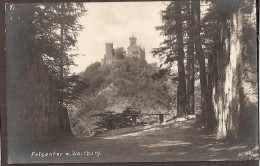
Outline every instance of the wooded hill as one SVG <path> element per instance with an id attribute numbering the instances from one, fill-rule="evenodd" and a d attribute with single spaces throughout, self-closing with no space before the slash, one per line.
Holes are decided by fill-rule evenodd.
<path id="1" fill-rule="evenodd" d="M 102 65 L 98 62 L 94 63 L 87 67 L 85 71 L 79 74 L 86 85 L 86 88 L 79 99 L 74 105 L 73 111 L 70 112 L 72 124 L 72 127 L 76 135 L 89 135 L 89 131 L 95 128 L 95 118 L 90 116 L 109 111 L 119 113 L 123 111 L 126 107 L 130 106 L 136 110 L 141 111 L 141 113 L 166 113 L 171 114 L 171 117 L 176 114 L 176 110 L 174 110 L 176 101 L 176 87 L 168 75 L 161 76 L 161 78 L 157 79 L 159 68 L 154 64 L 149 64 L 144 60 L 137 58 L 126 58 L 115 61 L 112 65 Z M 152 116 L 149 120 L 152 120 Z"/>

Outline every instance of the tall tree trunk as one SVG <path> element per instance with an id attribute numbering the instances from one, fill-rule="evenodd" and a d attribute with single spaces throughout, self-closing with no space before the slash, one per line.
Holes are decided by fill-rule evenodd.
<path id="1" fill-rule="evenodd" d="M 195 47 L 196 57 L 198 61 L 199 65 L 200 78 L 201 94 L 201 105 L 202 115 L 202 119 L 205 124 L 206 127 L 210 129 L 212 129 L 212 123 L 211 123 L 213 118 L 211 116 L 213 115 L 209 112 L 212 112 L 212 110 L 210 110 L 210 102 L 211 102 L 208 96 L 208 88 L 207 79 L 205 62 L 205 58 L 204 53 L 202 47 L 202 43 L 200 33 L 200 28 L 201 30 L 200 23 L 200 1 L 195 1 L 195 9 L 194 13 L 195 19 Z"/>
<path id="2" fill-rule="evenodd" d="M 194 92 L 194 80 L 195 82 L 194 75 L 194 32 L 194 2 L 192 1 L 187 3 L 188 19 L 188 32 L 187 57 L 187 95 L 187 99 L 188 113 L 190 114 L 194 114 L 195 112 Z"/>
<path id="3" fill-rule="evenodd" d="M 178 88 L 179 92 L 178 96 L 179 104 L 179 115 L 185 114 L 186 108 L 186 82 L 185 77 L 184 58 L 184 51 L 182 27 L 181 14 L 181 7 L 180 2 L 176 1 L 175 3 L 174 1 L 174 9 L 176 12 L 175 21 L 176 19 L 176 35 L 177 41 L 178 63 Z"/>
<path id="4" fill-rule="evenodd" d="M 61 88 L 62 94 L 61 92 L 60 99 L 60 104 L 63 106 L 64 102 L 64 92 L 63 94 L 65 81 L 64 78 L 64 59 L 66 55 L 65 54 L 64 40 L 65 30 L 65 25 L 64 20 L 61 20 L 60 37 L 61 50 L 60 65 L 60 77 L 62 85 Z M 71 127 L 70 126 L 70 122 L 68 114 L 68 110 L 67 109 L 63 107 L 62 113 L 63 117 L 62 115 L 59 120 L 62 125 L 63 123 L 64 129 L 68 135 L 72 135 Z M 63 16 L 64 15 L 65 5 L 63 2 L 61 5 L 61 16 Z"/>
<path id="5" fill-rule="evenodd" d="M 64 44 L 64 22 L 65 21 L 61 20 L 60 31 L 60 45 L 61 51 L 60 60 L 60 64 L 59 68 L 61 69 L 59 69 L 60 75 L 60 80 L 62 84 L 64 84 L 64 55 L 65 57 L 64 53 L 65 55 Z M 64 9 L 65 7 L 63 2 L 61 5 L 61 16 L 65 15 L 64 14 Z M 60 103 L 63 104 L 64 100 L 63 102 L 64 98 L 63 97 L 63 93 L 61 93 L 60 98 Z M 63 86 L 64 85 L 62 85 L 60 90 L 63 91 Z"/>
<path id="6" fill-rule="evenodd" d="M 178 83 L 177 88 L 177 115 L 181 114 L 180 113 L 180 94 L 179 89 L 180 91 L 179 85 Z"/>

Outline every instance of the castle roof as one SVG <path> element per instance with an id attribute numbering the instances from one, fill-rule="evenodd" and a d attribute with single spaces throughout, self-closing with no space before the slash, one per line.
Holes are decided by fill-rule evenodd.
<path id="1" fill-rule="evenodd" d="M 144 51 L 144 49 L 140 46 L 139 46 L 136 44 L 140 49 Z M 131 47 L 134 43 L 132 43 L 127 49 Z"/>
<path id="2" fill-rule="evenodd" d="M 127 49 L 133 45 L 135 43 L 130 44 L 130 45 Z"/>

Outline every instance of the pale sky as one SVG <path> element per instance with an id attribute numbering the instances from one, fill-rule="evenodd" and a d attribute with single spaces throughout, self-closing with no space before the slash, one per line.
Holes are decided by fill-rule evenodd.
<path id="1" fill-rule="evenodd" d="M 75 63 L 79 66 L 72 67 L 70 71 L 77 73 L 84 71 L 87 66 L 97 61 L 101 61 L 104 56 L 105 52 L 105 43 L 113 43 L 115 48 L 120 47 L 124 47 L 126 51 L 129 44 L 129 38 L 133 34 L 137 39 L 137 45 L 141 44 L 145 49 L 146 55 L 146 59 L 148 63 L 159 62 L 158 57 L 154 58 L 150 53 L 152 48 L 157 48 L 163 40 L 163 37 L 159 35 L 161 31 L 156 31 L 154 27 L 161 26 L 160 11 L 166 7 L 165 1 L 163 2 L 100 2 L 98 3 L 94 2 L 84 3 L 87 10 L 87 15 L 83 16 L 79 22 L 85 27 L 80 33 L 78 37 L 78 41 L 77 45 L 78 49 L 75 53 L 82 54 L 86 56 L 79 56 L 75 58 Z"/>

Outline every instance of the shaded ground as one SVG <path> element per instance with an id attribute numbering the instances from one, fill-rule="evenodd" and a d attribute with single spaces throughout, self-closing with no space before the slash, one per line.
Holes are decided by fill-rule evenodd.
<path id="1" fill-rule="evenodd" d="M 162 125 L 158 124 L 150 126 L 141 126 L 133 128 L 120 129 L 108 132 L 95 137 L 81 138 L 66 138 L 44 145 L 43 147 L 33 148 L 32 151 L 39 152 L 62 152 L 64 155 L 53 157 L 39 157 L 33 156 L 26 159 L 29 162 L 78 162 L 146 162 L 175 161 L 190 160 L 194 161 L 201 160 L 247 160 L 249 159 L 247 155 L 238 155 L 241 153 L 247 152 L 255 147 L 253 140 L 241 140 L 237 142 L 230 143 L 222 141 L 218 141 L 213 135 L 209 135 L 193 120 L 186 120 L 186 121 L 170 123 Z M 27 156 L 30 156 L 32 152 L 28 152 Z M 93 155 L 90 154 L 94 151 Z"/>

